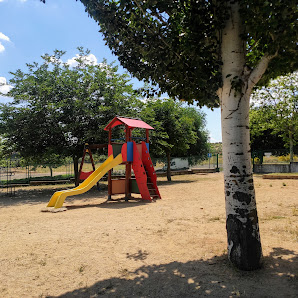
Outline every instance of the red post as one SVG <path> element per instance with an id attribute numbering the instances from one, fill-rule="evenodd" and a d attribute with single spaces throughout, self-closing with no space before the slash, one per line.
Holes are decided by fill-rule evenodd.
<path id="1" fill-rule="evenodd" d="M 85 148 L 84 149 L 82 158 L 78 174 L 77 178 L 77 182 L 76 180 L 75 184 L 77 187 L 80 183 L 80 175 L 82 171 L 84 160 L 85 159 L 86 151 L 87 150 L 86 147 L 87 144 L 85 144 Z"/>
<path id="2" fill-rule="evenodd" d="M 110 169 L 108 172 L 108 200 L 111 200 L 112 190 L 112 172 Z M 109 136 L 107 137 L 109 137 L 108 144 L 111 145 L 112 132 L 112 128 L 110 128 L 108 134 L 109 132 Z"/>
<path id="3" fill-rule="evenodd" d="M 126 161 L 128 162 L 126 162 L 125 181 L 125 200 L 128 201 L 128 199 L 131 195 L 130 187 L 131 171 L 131 162 Z M 126 143 L 131 141 L 131 130 L 127 125 L 125 126 L 126 132 Z"/>
<path id="4" fill-rule="evenodd" d="M 92 154 L 90 147 L 88 145 L 88 150 L 87 148 L 91 162 L 92 163 L 93 171 L 95 171 L 95 165 Z"/>

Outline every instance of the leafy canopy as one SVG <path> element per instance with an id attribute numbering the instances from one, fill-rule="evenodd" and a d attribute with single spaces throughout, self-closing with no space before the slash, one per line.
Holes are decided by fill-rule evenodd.
<path id="1" fill-rule="evenodd" d="M 189 101 L 198 100 L 200 105 L 217 106 L 219 102 L 215 92 L 222 86 L 221 67 L 222 63 L 221 54 L 221 33 L 229 14 L 229 1 L 206 0 L 202 1 L 167 0 L 163 1 L 150 0 L 146 1 L 134 0 L 130 1 L 108 0 L 79 0 L 84 4 L 89 15 L 97 21 L 107 44 L 125 68 L 136 77 L 159 85 L 161 92 L 166 92 L 172 97 Z M 246 47 L 246 61 L 247 67 L 254 68 L 264 55 L 278 54 L 270 63 L 266 74 L 260 84 L 268 81 L 269 78 L 297 69 L 297 63 L 298 59 L 296 47 L 297 39 L 297 2 L 293 0 L 277 0 L 273 1 L 249 0 L 239 1 L 241 8 L 241 15 L 245 31 L 242 37 Z"/>
<path id="2" fill-rule="evenodd" d="M 193 107 L 184 107 L 181 103 L 173 101 L 172 99 L 156 99 L 147 102 L 141 113 L 141 118 L 152 125 L 154 129 L 151 134 L 151 145 L 150 149 L 155 157 L 173 156 L 178 157 L 185 157 L 191 155 L 196 155 L 202 158 L 205 156 L 208 150 L 208 134 L 205 128 L 206 123 L 204 114 Z"/>
<path id="3" fill-rule="evenodd" d="M 250 135 L 251 148 L 252 152 L 257 151 L 270 151 L 278 149 L 279 151 L 285 147 L 285 143 L 281 137 L 273 133 L 273 130 L 269 126 L 270 119 L 269 114 L 265 113 L 263 108 L 254 106 L 250 108 L 249 116 L 250 115 L 249 119 Z"/>
<path id="4" fill-rule="evenodd" d="M 88 50 L 79 48 L 79 54 L 75 60 L 77 65 L 73 67 L 61 60 L 65 52 L 56 50 L 53 55 L 47 55 L 42 56 L 43 61 L 40 65 L 35 62 L 27 65 L 27 71 L 18 70 L 12 73 L 13 77 L 9 82 L 13 87 L 7 95 L 14 98 L 12 102 L 1 106 L 0 123 L 0 132 L 5 138 L 6 148 L 19 152 L 23 157 L 34 157 L 39 159 L 55 154 L 77 158 L 81 156 L 84 143 L 89 141 L 106 143 L 107 135 L 103 128 L 117 114 L 130 116 L 139 110 L 139 103 L 126 75 L 117 75 L 117 68 L 104 62 L 98 64 L 90 62 Z"/>
<path id="5" fill-rule="evenodd" d="M 264 131 L 270 131 L 272 135 L 281 138 L 285 144 L 285 146 L 289 148 L 291 144 L 295 146 L 298 142 L 298 74 L 296 71 L 295 73 L 289 74 L 285 76 L 281 76 L 273 80 L 271 80 L 267 87 L 264 87 L 255 91 L 252 96 L 253 102 L 251 110 L 251 127 L 253 123 L 254 128 L 252 132 L 254 136 L 262 135 Z M 281 149 L 279 148 L 271 148 L 274 149 Z"/>

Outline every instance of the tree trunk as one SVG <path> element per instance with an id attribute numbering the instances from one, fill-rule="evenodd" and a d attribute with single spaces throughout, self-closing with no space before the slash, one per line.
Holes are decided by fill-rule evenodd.
<path id="1" fill-rule="evenodd" d="M 170 165 L 171 161 L 170 153 L 168 152 L 166 153 L 167 159 L 167 180 L 170 181 L 171 181 L 171 163 Z"/>
<path id="2" fill-rule="evenodd" d="M 253 270 L 261 267 L 262 251 L 260 238 L 252 171 L 251 158 L 249 128 L 249 108 L 250 88 L 248 88 L 248 77 L 246 73 L 245 60 L 245 45 L 240 37 L 242 30 L 242 25 L 238 11 L 238 3 L 232 4 L 231 11 L 231 17 L 227 22 L 226 26 L 222 34 L 222 55 L 223 65 L 222 69 L 223 83 L 223 87 L 219 91 L 219 95 L 221 102 L 221 113 L 222 133 L 224 177 L 226 210 L 226 225 L 228 241 L 228 255 L 231 262 L 238 268 L 244 270 Z"/>
<path id="3" fill-rule="evenodd" d="M 293 134 L 290 128 L 289 133 L 289 141 L 290 145 L 289 143 L 290 147 L 290 162 L 293 162 L 294 158 L 294 151 L 293 146 L 294 148 L 293 139 Z"/>
<path id="4" fill-rule="evenodd" d="M 53 175 L 53 170 L 51 166 L 49 166 L 50 172 L 50 176 L 52 179 Z"/>
<path id="5" fill-rule="evenodd" d="M 78 186 L 79 185 L 78 172 L 79 172 L 78 161 L 79 160 L 77 156 L 74 156 L 73 158 L 74 168 L 75 182 L 75 186 Z"/>

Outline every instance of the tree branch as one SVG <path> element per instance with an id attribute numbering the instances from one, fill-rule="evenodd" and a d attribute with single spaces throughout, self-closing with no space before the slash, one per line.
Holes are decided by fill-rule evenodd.
<path id="1" fill-rule="evenodd" d="M 163 43 L 173 54 L 177 56 L 178 60 L 181 60 L 181 55 L 180 57 L 179 53 L 175 52 L 166 40 L 165 41 L 163 37 L 161 34 L 159 35 L 160 39 Z M 135 0 L 135 3 L 142 13 L 145 18 L 146 16 L 146 14 L 142 7 L 138 1 L 139 0 Z M 154 35 L 155 33 L 146 23 L 141 20 L 145 27 L 145 29 L 149 30 L 150 33 Z"/>
<path id="2" fill-rule="evenodd" d="M 247 89 L 251 91 L 252 89 L 258 82 L 261 78 L 265 72 L 267 68 L 270 61 L 278 55 L 278 51 L 276 51 L 276 53 L 274 55 L 270 55 L 266 54 L 261 58 L 258 64 L 255 68 L 251 73 L 248 79 L 248 85 Z"/>

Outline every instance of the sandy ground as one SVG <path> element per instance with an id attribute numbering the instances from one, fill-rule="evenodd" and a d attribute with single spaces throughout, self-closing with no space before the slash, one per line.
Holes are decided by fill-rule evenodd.
<path id="1" fill-rule="evenodd" d="M 217 174 L 176 176 L 170 184 L 164 178 L 160 178 L 159 187 L 163 199 L 152 203 L 146 203 L 135 200 L 128 202 L 106 202 L 107 192 L 94 190 L 84 195 L 67 199 L 64 205 L 69 209 L 65 212 L 53 213 L 40 212 L 56 189 L 61 189 L 61 186 L 35 187 L 17 189 L 15 198 L 0 197 L 0 297 L 210 297 L 298 297 L 298 180 L 264 180 L 259 176 L 255 176 L 255 183 L 264 257 L 264 264 L 262 269 L 252 272 L 242 272 L 232 267 L 227 259 L 226 245 L 225 215 L 222 172 Z"/>

